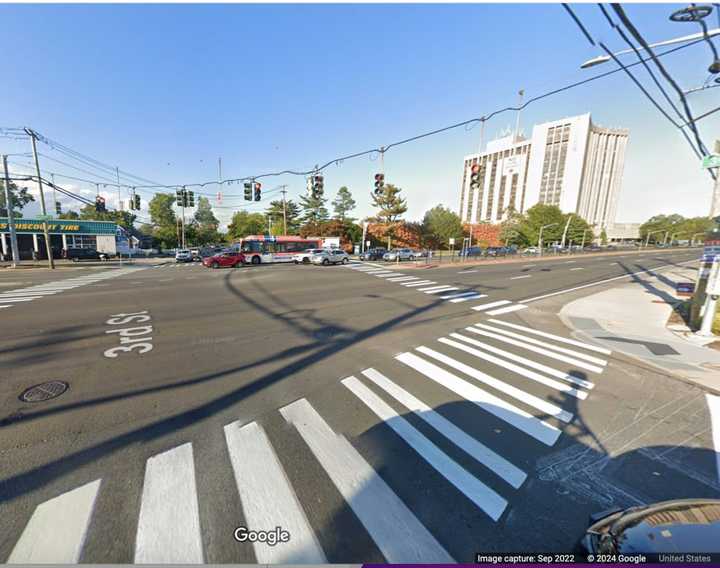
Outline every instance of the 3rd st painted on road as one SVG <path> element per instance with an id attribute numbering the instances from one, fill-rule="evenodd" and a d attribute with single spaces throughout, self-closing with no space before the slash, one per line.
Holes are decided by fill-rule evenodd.
<path id="1" fill-rule="evenodd" d="M 153 350 L 152 337 L 153 328 L 151 324 L 139 326 L 115 328 L 106 331 L 105 334 L 118 334 L 120 345 L 115 347 L 110 348 L 104 351 L 104 356 L 110 358 L 116 358 L 122 353 L 128 353 L 133 352 L 137 354 L 143 354 Z M 136 324 L 151 322 L 151 315 L 145 310 L 140 312 L 113 314 L 106 322 L 107 325 L 114 326 L 126 325 L 131 323 Z"/>

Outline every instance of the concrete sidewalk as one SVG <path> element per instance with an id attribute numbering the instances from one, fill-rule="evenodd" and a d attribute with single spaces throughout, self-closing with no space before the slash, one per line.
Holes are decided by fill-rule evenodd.
<path id="1" fill-rule="evenodd" d="M 676 282 L 695 281 L 696 269 L 679 267 L 651 274 L 634 276 L 629 283 L 570 302 L 561 309 L 560 316 L 564 323 L 581 335 L 612 350 L 624 353 L 707 388 L 720 392 L 720 351 L 703 346 L 704 341 L 689 334 L 673 331 L 666 326 L 674 306 L 680 300 L 675 293 Z"/>

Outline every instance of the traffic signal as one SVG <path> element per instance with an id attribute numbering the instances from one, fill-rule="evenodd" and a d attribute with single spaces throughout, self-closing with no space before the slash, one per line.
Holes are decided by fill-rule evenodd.
<path id="1" fill-rule="evenodd" d="M 134 209 L 136 210 L 140 210 L 141 208 L 141 199 L 139 195 L 135 194 L 133 197 L 133 201 Z"/>
<path id="2" fill-rule="evenodd" d="M 106 207 L 105 200 L 102 196 L 98 196 L 96 197 L 95 206 L 96 212 L 106 212 Z"/>
<path id="3" fill-rule="evenodd" d="M 377 195 L 381 193 L 385 184 L 384 180 L 385 178 L 384 174 L 380 173 L 379 173 L 374 176 L 375 181 L 375 185 L 374 192 Z"/>
<path id="4" fill-rule="evenodd" d="M 256 201 L 260 201 L 261 199 L 261 187 L 262 187 L 261 183 L 255 181 L 254 186 L 254 200 Z"/>
<path id="5" fill-rule="evenodd" d="M 474 164 L 471 168 L 470 186 L 473 190 L 478 188 L 480 184 L 479 178 L 480 178 L 480 164 Z"/>
<path id="6" fill-rule="evenodd" d="M 322 196 L 324 193 L 324 177 L 321 175 L 316 175 L 313 180 L 314 184 L 314 188 L 317 195 L 318 196 Z"/>
<path id="7" fill-rule="evenodd" d="M 57 215 L 60 215 L 62 212 L 61 208 L 61 204 L 59 201 L 55 201 L 55 210 Z"/>
<path id="8" fill-rule="evenodd" d="M 253 193 L 252 188 L 252 184 L 248 182 L 244 182 L 244 199 L 250 201 L 251 201 L 253 197 L 252 194 Z"/>
<path id="9" fill-rule="evenodd" d="M 186 192 L 187 196 L 187 201 L 186 206 L 193 207 L 195 207 L 194 192 L 192 191 L 188 191 L 190 192 Z"/>
<path id="10" fill-rule="evenodd" d="M 176 192 L 176 202 L 178 206 L 183 206 L 184 204 L 184 191 L 181 189 L 177 189 Z"/>

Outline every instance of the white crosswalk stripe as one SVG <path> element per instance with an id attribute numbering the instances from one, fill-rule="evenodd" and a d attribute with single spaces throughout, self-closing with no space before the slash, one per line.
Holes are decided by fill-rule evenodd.
<path id="1" fill-rule="evenodd" d="M 487 310 L 494 307 L 504 305 L 512 303 L 507 300 L 500 300 L 492 302 L 485 304 L 479 305 L 472 308 L 473 310 L 478 311 L 482 311 Z"/>
<path id="2" fill-rule="evenodd" d="M 401 285 L 408 287 L 426 286 L 432 284 L 436 284 L 436 282 L 429 280 L 422 280 L 422 281 L 403 284 Z"/>
<path id="3" fill-rule="evenodd" d="M 492 323 L 509 327 L 535 335 L 544 337 L 563 343 L 572 345 L 607 355 L 611 355 L 611 350 L 579 341 L 536 330 L 532 328 L 495 319 L 487 320 Z"/>
<path id="4" fill-rule="evenodd" d="M 295 427 L 340 493 L 373 539 L 388 563 L 455 563 L 452 558 L 375 471 L 345 438 L 334 433 L 306 399 L 301 399 L 280 409 L 281 414 Z"/>
<path id="5" fill-rule="evenodd" d="M 430 295 L 435 294 L 442 293 L 455 290 L 457 290 L 460 288 L 449 286 L 443 286 L 443 287 L 431 289 L 420 289 L 420 290 L 425 292 L 425 293 Z"/>
<path id="6" fill-rule="evenodd" d="M 482 298 L 488 296 L 485 294 L 481 294 L 472 292 L 465 296 L 453 299 L 450 300 L 451 303 L 459 303 L 463 302 Z"/>
<path id="7" fill-rule="evenodd" d="M 341 382 L 373 411 L 382 421 L 392 429 L 427 462 L 495 521 L 501 516 L 507 505 L 507 501 L 468 472 L 442 451 L 356 378 L 351 376 Z"/>
<path id="8" fill-rule="evenodd" d="M 549 446 L 553 445 L 561 434 L 559 429 L 535 417 L 521 409 L 473 385 L 453 374 L 411 353 L 406 352 L 396 356 L 397 360 L 407 365 L 443 386 L 528 435 Z"/>
<path id="9" fill-rule="evenodd" d="M 487 313 L 490 315 L 499 315 L 516 311 L 521 310 L 527 308 L 527 306 L 523 304 L 515 304 L 510 306 L 500 308 L 488 311 Z"/>

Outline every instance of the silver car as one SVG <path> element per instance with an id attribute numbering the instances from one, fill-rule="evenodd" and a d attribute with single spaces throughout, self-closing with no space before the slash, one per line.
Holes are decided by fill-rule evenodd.
<path id="1" fill-rule="evenodd" d="M 400 261 L 413 259 L 413 251 L 408 248 L 402 248 L 400 249 L 394 249 L 386 253 L 383 257 L 383 261 L 395 261 L 399 259 Z"/>
<path id="2" fill-rule="evenodd" d="M 337 263 L 347 264 L 350 259 L 348 254 L 344 251 L 340 249 L 325 249 L 320 252 L 315 254 L 311 258 L 311 262 L 314 264 L 322 265 L 339 264 Z"/>
<path id="3" fill-rule="evenodd" d="M 293 255 L 293 262 L 296 264 L 310 264 L 311 260 L 314 255 L 322 253 L 325 249 L 308 249 L 300 253 Z"/>

